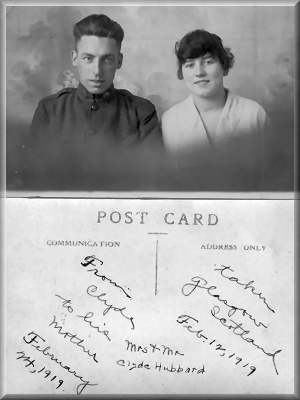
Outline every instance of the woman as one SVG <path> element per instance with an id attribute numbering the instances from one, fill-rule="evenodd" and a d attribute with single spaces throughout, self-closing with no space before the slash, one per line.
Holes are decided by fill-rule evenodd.
<path id="1" fill-rule="evenodd" d="M 179 80 L 184 80 L 190 92 L 190 96 L 182 102 L 175 105 L 163 114 L 161 123 L 164 142 L 166 147 L 170 152 L 178 155 L 184 153 L 202 150 L 223 148 L 238 141 L 235 139 L 247 138 L 244 143 L 249 145 L 249 139 L 257 144 L 262 143 L 261 139 L 269 119 L 264 109 L 256 102 L 237 95 L 224 87 L 223 82 L 224 77 L 228 75 L 229 69 L 234 65 L 234 57 L 229 48 L 223 47 L 222 40 L 216 35 L 200 29 L 188 33 L 179 41 L 175 45 L 175 52 L 177 57 L 178 69 L 177 75 Z"/>

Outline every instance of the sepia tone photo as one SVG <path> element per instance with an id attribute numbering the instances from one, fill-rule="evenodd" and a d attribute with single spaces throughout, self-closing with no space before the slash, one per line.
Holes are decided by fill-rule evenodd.
<path id="1" fill-rule="evenodd" d="M 11 6 L 6 16 L 6 113 L 7 191 L 16 193 L 35 192 L 123 192 L 193 192 L 290 192 L 294 190 L 294 62 L 295 56 L 294 7 L 286 6 L 73 6 Z"/>

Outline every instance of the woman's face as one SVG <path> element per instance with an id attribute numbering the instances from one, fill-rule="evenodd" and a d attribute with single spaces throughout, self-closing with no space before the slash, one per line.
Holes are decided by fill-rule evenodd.
<path id="1" fill-rule="evenodd" d="M 223 77 L 227 75 L 227 71 L 224 70 L 217 56 L 213 56 L 210 54 L 204 54 L 206 55 L 193 59 L 188 59 L 182 66 L 182 71 L 183 77 L 189 89 L 192 94 L 202 98 L 212 98 L 224 91 L 223 81 Z"/>

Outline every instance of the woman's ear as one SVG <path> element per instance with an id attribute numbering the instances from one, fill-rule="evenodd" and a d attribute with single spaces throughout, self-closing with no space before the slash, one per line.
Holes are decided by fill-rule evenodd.
<path id="1" fill-rule="evenodd" d="M 180 66 L 179 68 L 178 66 L 177 75 L 177 76 L 179 80 L 183 80 L 182 66 Z"/>

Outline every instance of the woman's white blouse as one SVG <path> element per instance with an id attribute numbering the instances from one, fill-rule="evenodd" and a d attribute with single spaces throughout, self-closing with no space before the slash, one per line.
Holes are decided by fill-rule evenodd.
<path id="1" fill-rule="evenodd" d="M 163 114 L 161 122 L 162 133 L 165 146 L 168 151 L 175 154 L 185 153 L 191 151 L 214 147 L 219 147 L 219 145 L 228 143 L 228 139 L 252 135 L 255 139 L 262 139 L 264 131 L 269 123 L 269 118 L 262 106 L 254 101 L 235 94 L 229 90 L 225 89 L 228 93 L 226 102 L 221 114 L 217 127 L 216 132 L 213 138 L 209 138 L 201 118 L 194 103 L 192 94 L 185 100 L 175 105 Z"/>

